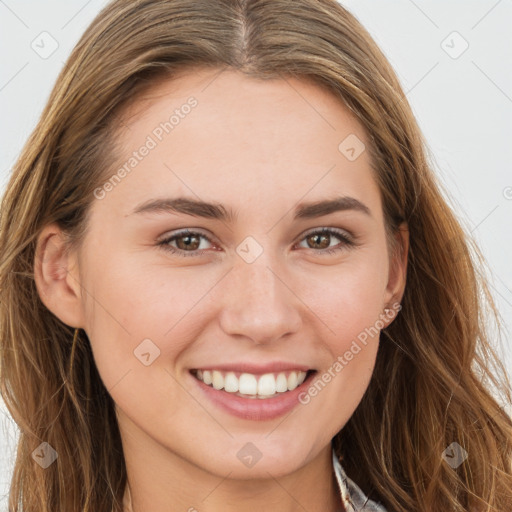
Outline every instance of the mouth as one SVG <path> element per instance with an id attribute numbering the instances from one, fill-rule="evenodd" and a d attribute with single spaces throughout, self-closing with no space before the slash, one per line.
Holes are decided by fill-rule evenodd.
<path id="1" fill-rule="evenodd" d="M 269 399 L 277 397 L 293 391 L 307 380 L 309 381 L 317 371 L 313 369 L 305 371 L 297 369 L 270 373 L 256 374 L 244 372 L 230 371 L 225 371 L 218 369 L 193 369 L 189 371 L 197 380 L 209 387 L 219 391 L 223 391 L 239 397 L 253 399 Z"/>

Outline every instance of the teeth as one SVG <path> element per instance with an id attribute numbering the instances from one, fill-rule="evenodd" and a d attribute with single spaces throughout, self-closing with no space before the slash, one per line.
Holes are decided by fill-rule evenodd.
<path id="1" fill-rule="evenodd" d="M 261 376 L 257 384 L 257 394 L 261 396 L 267 396 L 275 394 L 277 390 L 276 382 L 275 378 L 273 374 L 265 374 Z M 250 394 L 255 394 L 254 392 Z"/>
<path id="2" fill-rule="evenodd" d="M 296 372 L 291 372 L 289 376 L 288 375 L 287 385 L 289 390 L 295 389 L 298 385 L 298 380 Z"/>
<path id="3" fill-rule="evenodd" d="M 224 379 L 224 387 L 225 391 L 234 393 L 239 391 L 239 382 L 234 373 L 232 372 L 227 373 L 227 374 Z"/>
<path id="4" fill-rule="evenodd" d="M 239 387 L 238 391 L 243 394 L 248 394 L 253 395 L 257 394 L 258 386 L 258 382 L 256 376 L 248 373 L 243 373 L 238 380 L 239 382 Z"/>
<path id="5" fill-rule="evenodd" d="M 225 373 L 217 370 L 197 370 L 195 377 L 217 390 L 222 390 L 242 396 L 253 398 L 259 398 L 270 397 L 280 393 L 293 390 L 304 382 L 307 373 L 303 371 L 291 371 L 288 375 L 283 372 L 277 374 L 269 373 L 258 376 L 253 374 L 242 373 L 238 378 L 234 372 L 229 372 Z"/>
<path id="6" fill-rule="evenodd" d="M 284 373 L 280 373 L 277 378 L 276 381 L 276 391 L 279 392 L 286 392 L 288 389 L 287 379 L 285 374 Z"/>
<path id="7" fill-rule="evenodd" d="M 222 375 L 219 371 L 213 371 L 212 374 L 212 384 L 214 388 L 215 389 L 219 390 L 223 388 L 224 386 L 224 379 Z"/>
<path id="8" fill-rule="evenodd" d="M 204 383 L 210 385 L 212 384 L 212 375 L 210 371 L 205 371 L 203 372 L 203 376 L 202 378 Z"/>

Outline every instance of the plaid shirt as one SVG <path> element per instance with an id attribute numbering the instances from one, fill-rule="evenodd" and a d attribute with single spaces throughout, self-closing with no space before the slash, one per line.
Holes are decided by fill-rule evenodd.
<path id="1" fill-rule="evenodd" d="M 359 487 L 347 476 L 336 455 L 333 448 L 332 453 L 333 467 L 340 491 L 341 500 L 347 512 L 386 512 L 384 506 L 368 499 Z"/>

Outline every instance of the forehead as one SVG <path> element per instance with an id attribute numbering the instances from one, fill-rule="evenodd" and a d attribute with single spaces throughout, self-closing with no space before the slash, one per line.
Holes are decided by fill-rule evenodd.
<path id="1" fill-rule="evenodd" d="M 273 124 L 279 124 L 280 117 L 285 121 L 292 114 L 304 120 L 313 130 L 321 120 L 331 131 L 339 131 L 341 114 L 344 127 L 353 133 L 357 131 L 364 137 L 364 131 L 361 125 L 339 97 L 325 85 L 320 84 L 307 77 L 294 77 L 281 75 L 281 78 L 254 78 L 233 69 L 214 69 L 199 67 L 191 67 L 180 70 L 171 77 L 161 77 L 139 95 L 125 108 L 122 116 L 123 124 L 132 125 L 155 114 L 160 118 L 180 107 L 192 96 L 196 98 L 205 116 L 214 116 L 223 120 L 225 126 L 236 117 L 249 116 L 255 123 L 262 119 Z"/>
<path id="2" fill-rule="evenodd" d="M 118 160 L 118 167 L 134 159 L 133 153 L 144 146 L 152 146 L 136 164 L 112 196 L 122 190 L 134 200 L 164 191 L 196 194 L 204 198 L 220 200 L 224 197 L 240 201 L 260 199 L 263 208 L 266 196 L 275 201 L 276 192 L 298 199 L 307 193 L 310 200 L 316 199 L 315 194 L 322 196 L 346 193 L 363 199 L 376 193 L 368 152 L 368 140 L 364 128 L 341 100 L 325 88 L 305 79 L 288 77 L 276 79 L 255 79 L 236 71 L 198 68 L 181 72 L 177 76 L 156 82 L 123 111 L 121 132 L 122 152 Z"/>

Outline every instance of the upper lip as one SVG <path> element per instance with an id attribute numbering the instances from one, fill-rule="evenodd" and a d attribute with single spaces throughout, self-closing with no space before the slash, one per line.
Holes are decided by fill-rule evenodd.
<path id="1" fill-rule="evenodd" d="M 253 362 L 244 362 L 220 364 L 212 364 L 195 368 L 195 370 L 219 370 L 225 372 L 230 372 L 228 371 L 255 374 L 275 373 L 295 370 L 307 372 L 309 370 L 314 370 L 310 367 L 296 363 L 277 361 L 265 364 L 256 364 Z"/>

